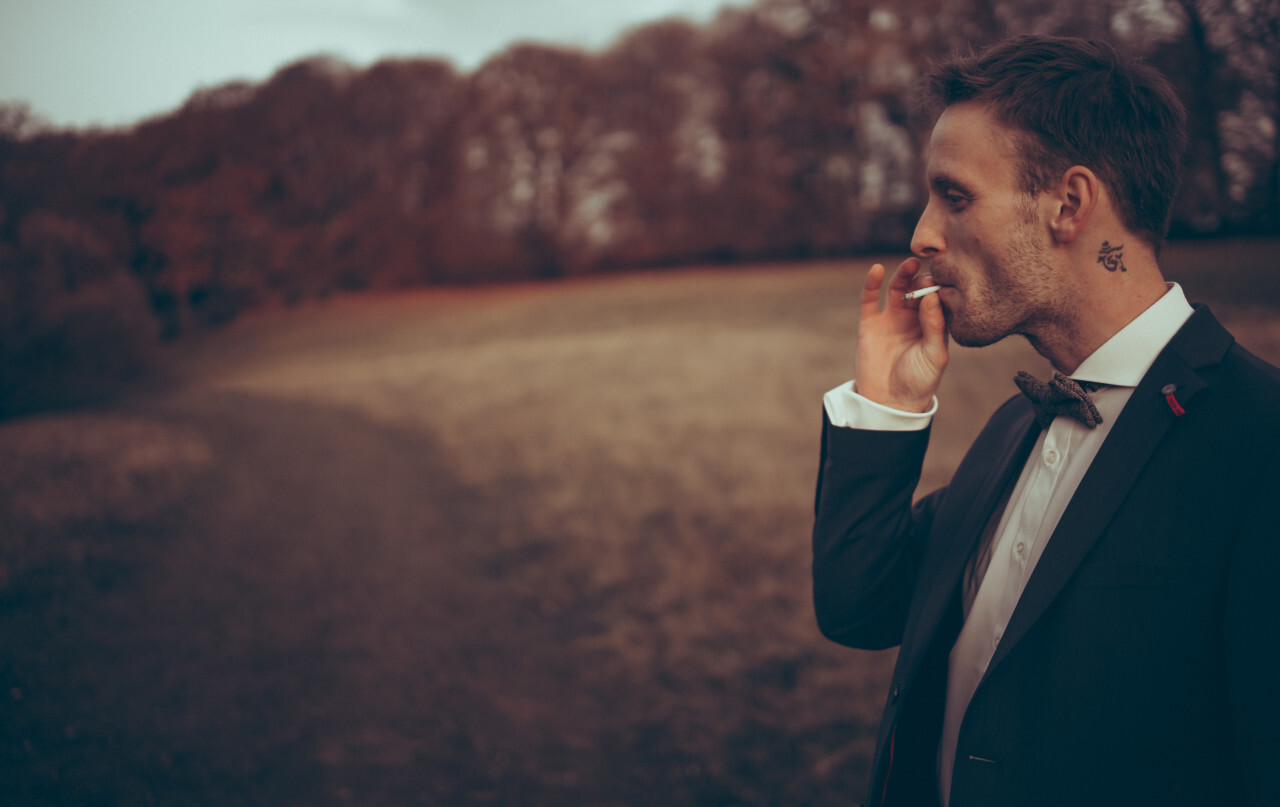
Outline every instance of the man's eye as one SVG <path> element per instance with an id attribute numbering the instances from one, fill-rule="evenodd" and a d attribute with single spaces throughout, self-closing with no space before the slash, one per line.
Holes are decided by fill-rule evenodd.
<path id="1" fill-rule="evenodd" d="M 950 207 L 954 210 L 960 210 L 966 205 L 968 201 L 966 197 L 958 193 L 951 192 L 944 195 L 944 198 Z"/>

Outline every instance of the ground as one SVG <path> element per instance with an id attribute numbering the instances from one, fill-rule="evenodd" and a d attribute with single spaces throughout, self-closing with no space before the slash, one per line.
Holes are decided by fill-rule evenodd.
<path id="1" fill-rule="evenodd" d="M 9 804 L 474 805 L 845 805 L 861 801 L 892 654 L 839 649 L 816 634 L 809 601 L 808 544 L 822 392 L 849 375 L 856 295 L 868 261 L 656 272 L 542 285 L 361 296 L 250 316 L 223 331 L 169 350 L 156 380 L 112 404 L 0 423 L 0 777 Z M 1012 340 L 982 351 L 956 350 L 921 489 L 942 484 L 988 413 L 1013 391 L 1012 373 L 1045 366 L 1025 345 Z M 1271 300 L 1229 293 L 1219 273 L 1213 306 L 1243 342 L 1273 362 L 1280 360 L 1280 329 Z M 1172 255 L 1194 269 L 1210 248 L 1192 246 Z"/>

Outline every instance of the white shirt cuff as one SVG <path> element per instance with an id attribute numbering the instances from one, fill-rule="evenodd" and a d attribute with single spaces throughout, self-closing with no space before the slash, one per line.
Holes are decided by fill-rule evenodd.
<path id="1" fill-rule="evenodd" d="M 851 380 L 827 392 L 824 396 L 824 406 L 829 420 L 832 426 L 887 431 L 904 431 L 923 430 L 929 426 L 938 406 L 938 401 L 935 395 L 927 412 L 915 413 L 902 411 L 873 402 L 854 391 L 854 381 Z"/>

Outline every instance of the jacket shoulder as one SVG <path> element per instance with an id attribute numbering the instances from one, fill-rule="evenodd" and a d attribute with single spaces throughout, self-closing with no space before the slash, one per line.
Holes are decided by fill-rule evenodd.
<path id="1" fill-rule="evenodd" d="M 1233 409 L 1238 417 L 1244 419 L 1253 419 L 1255 423 L 1263 424 L 1272 422 L 1280 412 L 1280 369 L 1236 343 L 1228 350 L 1221 363 L 1205 373 L 1220 392 L 1222 400 Z"/>

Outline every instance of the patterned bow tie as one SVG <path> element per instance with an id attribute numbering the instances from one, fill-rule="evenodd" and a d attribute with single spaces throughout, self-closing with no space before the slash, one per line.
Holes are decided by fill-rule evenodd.
<path id="1" fill-rule="evenodd" d="M 1103 385 L 1090 382 L 1078 382 L 1055 371 L 1050 381 L 1046 383 L 1021 370 L 1014 379 L 1016 384 L 1033 405 L 1036 419 L 1041 427 L 1046 429 L 1059 414 L 1071 416 L 1091 430 L 1102 422 L 1102 417 L 1089 397 L 1088 392 L 1097 390 Z"/>

